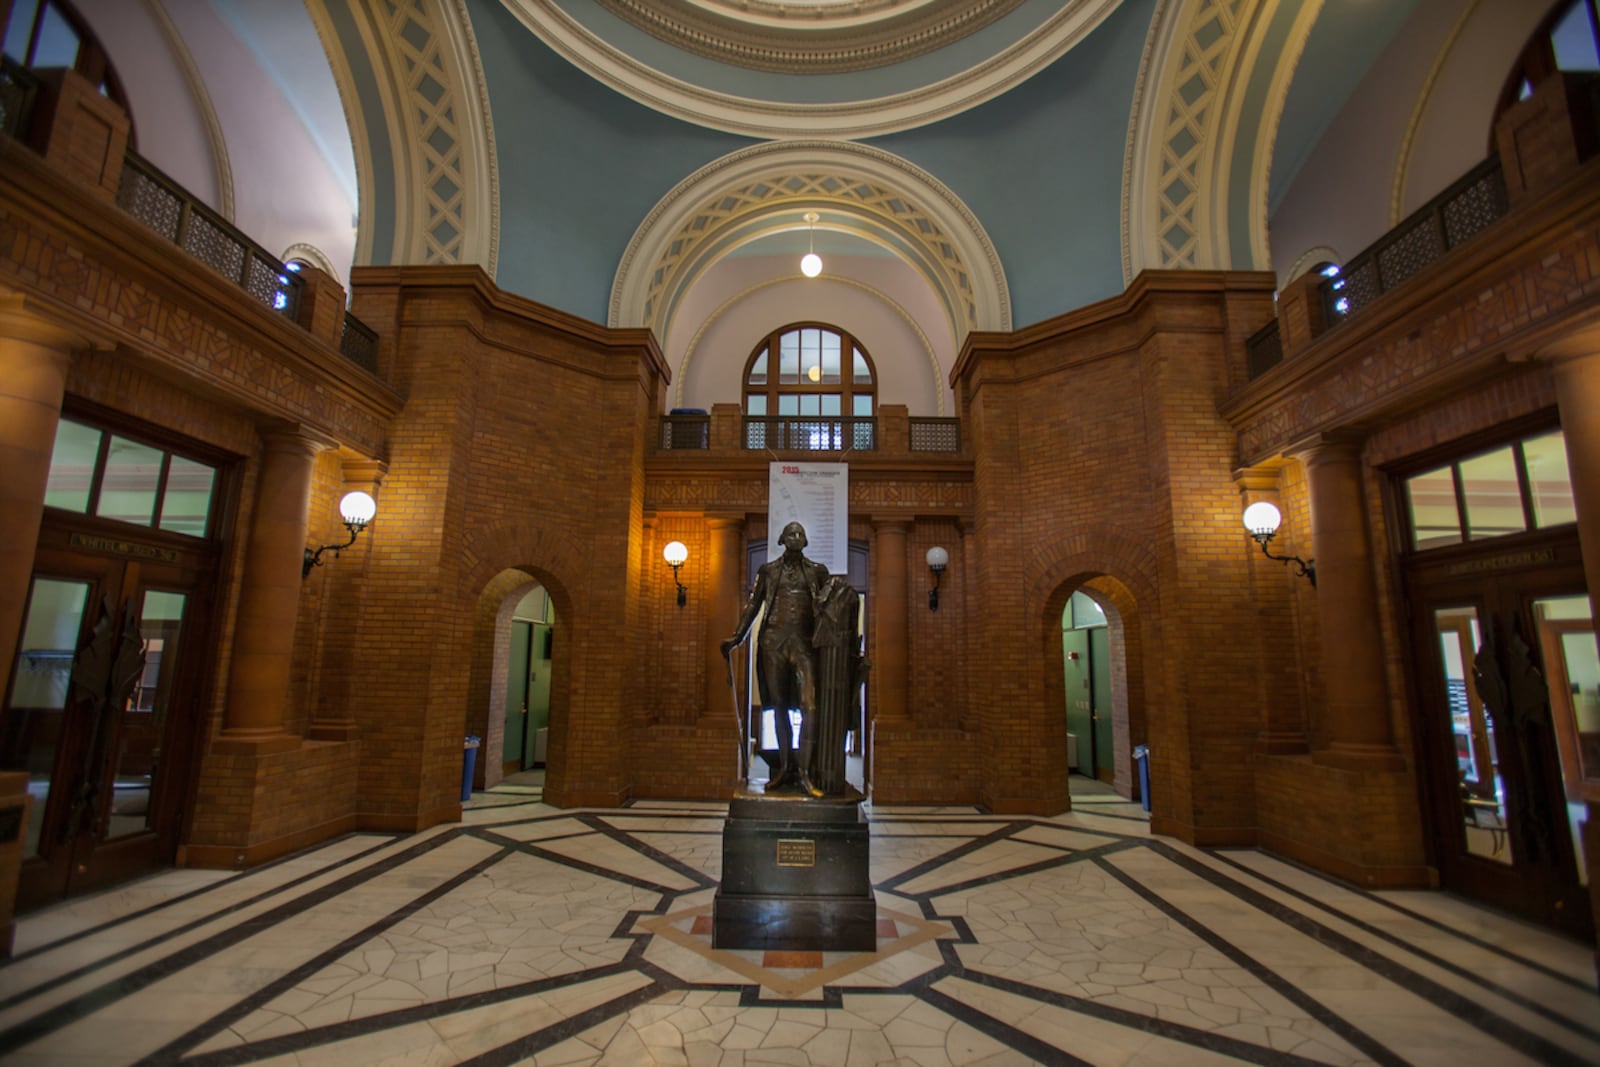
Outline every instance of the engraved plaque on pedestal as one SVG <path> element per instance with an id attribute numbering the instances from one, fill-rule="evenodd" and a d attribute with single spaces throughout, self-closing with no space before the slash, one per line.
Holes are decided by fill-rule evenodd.
<path id="1" fill-rule="evenodd" d="M 760 784 L 740 789 L 732 800 L 723 835 L 723 877 L 713 904 L 713 947 L 813 951 L 874 951 L 876 947 L 876 908 L 868 873 L 869 827 L 861 812 L 861 796 L 817 798 L 765 794 Z"/>

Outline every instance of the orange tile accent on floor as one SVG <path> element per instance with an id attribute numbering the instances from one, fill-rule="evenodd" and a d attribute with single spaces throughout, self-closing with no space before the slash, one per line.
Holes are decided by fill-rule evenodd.
<path id="1" fill-rule="evenodd" d="M 821 952 L 803 951 L 783 951 L 769 950 L 764 953 L 763 966 L 767 968 L 816 969 L 823 967 L 823 956 Z"/>

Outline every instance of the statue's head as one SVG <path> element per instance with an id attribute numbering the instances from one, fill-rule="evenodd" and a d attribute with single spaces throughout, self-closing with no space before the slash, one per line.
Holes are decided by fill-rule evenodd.
<path id="1" fill-rule="evenodd" d="M 788 550 L 799 551 L 805 548 L 808 542 L 803 525 L 799 521 L 794 521 L 785 526 L 780 536 L 780 543 Z"/>

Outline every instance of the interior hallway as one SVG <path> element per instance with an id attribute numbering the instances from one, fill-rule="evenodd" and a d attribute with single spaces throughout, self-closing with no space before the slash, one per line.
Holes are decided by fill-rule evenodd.
<path id="1" fill-rule="evenodd" d="M 1145 814 L 1098 783 L 1073 777 L 1074 812 L 1055 818 L 989 816 L 971 808 L 894 808 L 873 812 L 873 868 L 879 903 L 879 952 L 869 955 L 711 951 L 707 929 L 718 869 L 721 805 L 641 802 L 622 810 L 557 810 L 541 804 L 536 775 L 520 775 L 473 799 L 461 823 L 402 838 L 360 833 L 247 873 L 178 869 L 20 919 L 14 959 L 0 966 L 0 1063 L 29 1065 L 152 1064 L 922 1064 L 1589 1064 L 1600 1062 L 1600 1022 L 1590 949 L 1439 892 L 1362 892 L 1252 850 L 1202 851 L 1149 835 Z"/>

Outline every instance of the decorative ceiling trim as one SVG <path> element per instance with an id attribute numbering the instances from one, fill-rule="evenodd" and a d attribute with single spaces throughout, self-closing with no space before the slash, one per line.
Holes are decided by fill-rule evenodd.
<path id="1" fill-rule="evenodd" d="M 1270 269 L 1271 255 L 1268 216 L 1271 169 L 1279 126 L 1298 64 L 1322 9 L 1324 0 L 1304 0 L 1281 49 L 1269 57 L 1273 64 L 1261 115 L 1256 125 L 1257 133 L 1249 172 L 1248 220 L 1250 269 Z M 1257 34 L 1242 69 L 1252 71 L 1259 65 L 1262 37 Z M 1237 113 L 1227 124 L 1230 143 L 1227 159 L 1233 158 L 1231 142 L 1248 119 Z M 1221 190 L 1231 188 L 1231 183 L 1225 180 L 1218 185 Z M 1226 260 L 1239 266 L 1230 253 Z"/>
<path id="2" fill-rule="evenodd" d="M 906 308 L 880 289 L 854 278 L 825 273 L 820 279 L 853 287 L 869 294 L 880 304 L 900 317 L 916 337 L 927 358 L 934 386 L 936 418 L 946 415 L 946 394 L 950 391 L 931 341 L 921 326 Z M 759 291 L 781 284 L 798 284 L 792 276 L 768 279 L 748 287 L 725 300 L 700 323 L 686 346 L 683 357 L 675 373 L 673 387 L 674 407 L 684 407 L 684 392 L 688 376 L 687 372 L 704 334 L 729 311 Z"/>
<path id="3" fill-rule="evenodd" d="M 973 330 L 1008 330 L 1012 327 L 1009 291 L 997 251 L 976 217 L 956 195 L 926 171 L 890 153 L 851 142 L 801 141 L 758 145 L 735 152 L 694 172 L 659 201 L 638 227 L 621 259 L 613 285 L 608 320 L 612 327 L 645 326 L 666 338 L 678 302 L 699 275 L 741 244 L 797 223 L 805 209 L 827 211 L 831 224 L 888 248 L 921 273 L 946 306 L 954 338 Z"/>
<path id="4" fill-rule="evenodd" d="M 1466 27 L 1476 13 L 1480 0 L 1468 0 L 1435 56 L 1421 88 L 1417 94 L 1400 144 L 1392 180 L 1388 209 L 1388 227 L 1393 228 L 1402 220 L 1405 195 L 1415 140 L 1430 103 L 1437 82 L 1448 60 Z"/>
<path id="5" fill-rule="evenodd" d="M 295 260 L 300 260 L 308 263 L 327 274 L 341 285 L 345 284 L 338 271 L 328 256 L 317 246 L 304 242 L 297 242 L 287 247 L 278 257 L 280 261 L 287 264 Z"/>
<path id="6" fill-rule="evenodd" d="M 225 134 L 202 75 L 178 28 L 160 0 L 146 0 L 146 6 L 160 29 L 185 80 L 204 124 L 212 160 L 217 193 L 216 211 L 229 222 L 234 221 L 235 203 L 234 184 Z"/>
<path id="7" fill-rule="evenodd" d="M 353 157 L 357 176 L 356 243 L 352 265 L 373 265 L 374 226 L 372 218 L 377 201 L 375 191 L 375 162 L 372 155 L 372 145 L 354 74 L 323 0 L 305 0 L 306 7 L 329 63 L 350 133 Z"/>
<path id="8" fill-rule="evenodd" d="M 810 74 L 851 72 L 899 62 L 945 46 L 995 22 L 1018 7 L 1024 0 L 935 0 L 797 4 L 752 1 L 735 5 L 695 0 L 597 0 L 602 7 L 645 32 L 676 47 L 721 62 L 763 71 Z"/>
<path id="9" fill-rule="evenodd" d="M 1270 262 L 1265 215 L 1272 144 L 1296 63 L 1323 0 L 1306 0 L 1298 7 L 1286 46 L 1267 56 L 1263 38 L 1280 6 L 1263 0 L 1169 0 L 1157 11 L 1140 74 L 1140 86 L 1130 123 L 1124 187 L 1123 224 L 1124 285 L 1144 269 L 1237 269 L 1229 232 L 1234 155 L 1242 123 L 1249 122 L 1261 131 L 1248 165 L 1249 246 L 1238 251 L 1245 268 L 1259 268 Z M 1258 63 L 1273 62 L 1262 115 L 1246 116 L 1242 113 Z"/>
<path id="10" fill-rule="evenodd" d="M 799 137 L 867 138 L 915 128 L 967 110 L 1013 88 L 1066 53 L 1101 23 L 1122 0 L 1068 0 L 1033 32 L 963 72 L 914 90 L 869 99 L 830 103 L 800 103 L 748 98 L 704 88 L 658 71 L 597 36 L 563 10 L 555 0 L 501 0 L 505 7 L 553 50 L 607 86 L 652 109 L 693 124 L 745 136 L 773 139 Z"/>
<path id="11" fill-rule="evenodd" d="M 466 108 L 466 146 L 475 156 L 471 171 L 477 186 L 478 203 L 484 205 L 487 217 L 481 220 L 480 226 L 487 234 L 478 234 L 474 243 L 483 248 L 481 264 L 492 279 L 497 275 L 501 208 L 497 150 L 487 81 L 465 0 L 446 0 L 444 25 L 456 57 L 457 68 L 469 84 L 472 98 L 478 106 Z"/>
<path id="12" fill-rule="evenodd" d="M 493 276 L 496 267 L 498 194 L 486 90 L 465 10 L 459 0 L 355 0 L 350 7 L 374 73 L 393 152 L 395 219 L 394 241 L 388 262 L 396 264 L 479 263 Z M 383 251 L 371 248 L 370 235 L 358 236 L 358 262 L 370 262 Z M 336 77 L 348 78 L 348 63 L 334 63 Z M 364 204 L 370 190 L 365 180 L 361 189 Z M 371 172 L 370 160 L 360 173 Z"/>
<path id="13" fill-rule="evenodd" d="M 1344 261 L 1336 249 L 1325 245 L 1316 245 L 1306 250 L 1293 262 L 1286 275 L 1279 283 L 1280 287 L 1285 286 L 1310 270 L 1315 264 L 1326 261 L 1342 266 Z"/>

